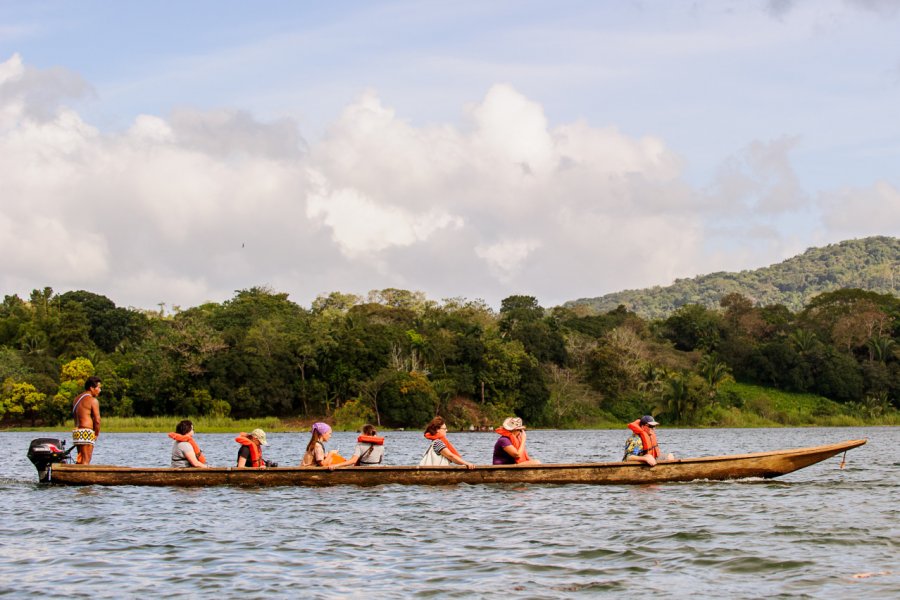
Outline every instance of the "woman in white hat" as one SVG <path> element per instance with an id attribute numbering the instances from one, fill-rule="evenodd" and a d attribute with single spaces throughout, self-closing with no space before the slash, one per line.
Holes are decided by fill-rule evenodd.
<path id="1" fill-rule="evenodd" d="M 526 429 L 521 418 L 511 417 L 504 420 L 503 425 L 495 430 L 500 436 L 494 446 L 493 459 L 493 465 L 511 464 L 525 466 L 541 464 L 539 460 L 531 459 L 528 455 L 526 447 Z"/>

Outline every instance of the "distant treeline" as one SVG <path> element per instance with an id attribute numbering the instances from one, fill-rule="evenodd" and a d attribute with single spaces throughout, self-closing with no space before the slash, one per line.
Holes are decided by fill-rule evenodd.
<path id="1" fill-rule="evenodd" d="M 847 241 L 819 248 L 808 249 L 805 253 L 769 267 L 735 273 L 719 272 L 688 279 L 680 279 L 668 286 L 618 292 L 595 298 L 587 298 L 569 302 L 566 306 L 586 305 L 599 312 L 606 312 L 622 305 L 644 317 L 657 319 L 667 317 L 680 307 L 689 304 L 699 304 L 708 308 L 716 308 L 724 296 L 735 293 L 748 297 L 757 305 L 783 305 L 793 311 L 801 311 L 816 295 L 840 289 L 855 288 L 882 293 L 895 294 L 900 290 L 900 238 L 879 236 Z"/>
<path id="2" fill-rule="evenodd" d="M 853 414 L 870 420 L 896 410 L 900 396 L 900 301 L 895 295 L 848 289 L 821 294 L 796 313 L 782 305 L 758 306 L 740 294 L 726 295 L 715 309 L 696 304 L 684 305 L 665 319 L 648 320 L 622 306 L 600 314 L 584 306 L 544 309 L 533 296 L 508 296 L 497 313 L 482 302 L 458 299 L 430 302 L 421 293 L 395 289 L 371 292 L 366 298 L 337 293 L 318 298 L 308 309 L 291 302 L 285 294 L 262 288 L 238 291 L 232 299 L 166 314 L 118 307 L 105 296 L 85 291 L 56 294 L 47 288 L 34 291 L 27 300 L 7 295 L 0 306 L 0 417 L 7 423 L 59 423 L 69 419 L 71 400 L 87 376 L 95 373 L 105 382 L 101 402 L 104 415 L 139 416 L 328 417 L 349 428 L 370 421 L 389 427 L 420 427 L 438 412 L 458 427 L 494 425 L 513 412 L 535 426 L 568 427 L 629 420 L 651 411 L 667 423 L 698 424 L 734 423 L 735 415 L 770 411 L 734 394 L 731 380 L 823 396 L 813 407 L 815 414 Z"/>

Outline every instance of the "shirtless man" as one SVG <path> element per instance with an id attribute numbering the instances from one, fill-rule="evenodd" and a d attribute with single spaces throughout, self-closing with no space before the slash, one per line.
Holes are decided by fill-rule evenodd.
<path id="1" fill-rule="evenodd" d="M 84 387 L 85 391 L 75 398 L 73 402 L 73 414 L 74 420 L 73 439 L 78 453 L 76 463 L 87 465 L 91 462 L 94 443 L 100 434 L 100 416 L 99 403 L 97 399 L 101 391 L 101 379 L 93 375 L 85 381 Z"/>

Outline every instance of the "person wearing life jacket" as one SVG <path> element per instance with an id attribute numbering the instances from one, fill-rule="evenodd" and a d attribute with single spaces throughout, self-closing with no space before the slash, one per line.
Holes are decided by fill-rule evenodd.
<path id="1" fill-rule="evenodd" d="M 660 452 L 655 429 L 660 424 L 650 415 L 646 415 L 628 425 L 628 429 L 634 433 L 626 440 L 625 453 L 622 461 L 639 461 L 644 462 L 650 466 L 655 466 L 660 458 Z M 665 460 L 675 460 L 675 456 L 670 453 L 665 456 Z"/>
<path id="2" fill-rule="evenodd" d="M 234 440 L 241 445 L 237 458 L 237 468 L 256 468 L 263 469 L 267 467 L 262 455 L 262 446 L 268 445 L 266 439 L 266 434 L 262 429 L 256 428 L 249 434 L 241 433 Z"/>
<path id="3" fill-rule="evenodd" d="M 382 463 L 384 455 L 384 438 L 377 435 L 377 431 L 375 427 L 367 423 L 362 429 L 362 433 L 357 437 L 357 443 L 352 456 L 347 460 L 333 464 L 329 467 L 335 469 L 348 466 L 376 466 Z"/>
<path id="4" fill-rule="evenodd" d="M 300 466 L 305 467 L 322 467 L 333 469 L 339 464 L 343 465 L 347 461 L 336 451 L 326 452 L 324 444 L 331 438 L 332 432 L 332 428 L 327 424 L 323 422 L 315 422 L 311 428 L 311 439 L 307 446 L 306 451 L 301 461 Z"/>
<path id="5" fill-rule="evenodd" d="M 424 433 L 425 438 L 430 440 L 431 442 L 419 464 L 422 466 L 448 465 L 452 463 L 464 466 L 468 469 L 472 469 L 476 468 L 474 464 L 465 460 L 446 437 L 447 427 L 444 419 L 440 416 L 436 416 L 428 425 Z"/>
<path id="6" fill-rule="evenodd" d="M 492 464 L 496 465 L 509 464 L 524 466 L 541 464 L 539 460 L 529 458 L 526 446 L 526 429 L 521 418 L 515 417 L 506 418 L 501 427 L 495 430 L 500 436 L 494 447 Z"/>
<path id="7" fill-rule="evenodd" d="M 193 436 L 193 426 L 191 420 L 182 420 L 176 427 L 176 431 L 167 435 L 174 440 L 171 455 L 171 468 L 207 468 L 209 467 L 203 454 Z"/>

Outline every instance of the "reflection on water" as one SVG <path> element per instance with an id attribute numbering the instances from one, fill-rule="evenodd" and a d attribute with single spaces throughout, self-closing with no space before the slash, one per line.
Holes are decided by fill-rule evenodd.
<path id="1" fill-rule="evenodd" d="M 48 488 L 36 485 L 36 472 L 24 456 L 29 440 L 44 434 L 0 433 L 0 443 L 11 459 L 0 468 L 3 510 L 0 522 L 0 594 L 111 597 L 177 594 L 262 597 L 298 594 L 303 597 L 494 596 L 553 598 L 582 593 L 650 593 L 658 597 L 745 597 L 798 596 L 896 597 L 900 584 L 897 548 L 900 518 L 897 428 L 818 429 L 783 430 L 660 430 L 661 444 L 681 456 L 715 455 L 821 444 L 868 436 L 869 445 L 850 451 L 843 471 L 838 457 L 774 481 L 700 482 L 645 486 L 402 486 L 310 488 Z M 531 453 L 547 463 L 618 460 L 625 431 L 530 432 Z M 104 434 L 95 452 L 95 463 L 166 466 L 171 441 L 159 434 Z M 415 464 L 427 445 L 418 432 L 388 432 L 387 464 Z M 284 465 L 298 463 L 308 434 L 271 434 L 268 456 Z M 468 459 L 487 463 L 495 435 L 468 432 L 450 437 Z M 231 464 L 238 448 L 229 435 L 197 435 L 212 464 Z M 336 433 L 327 447 L 351 453 L 354 434 Z"/>

